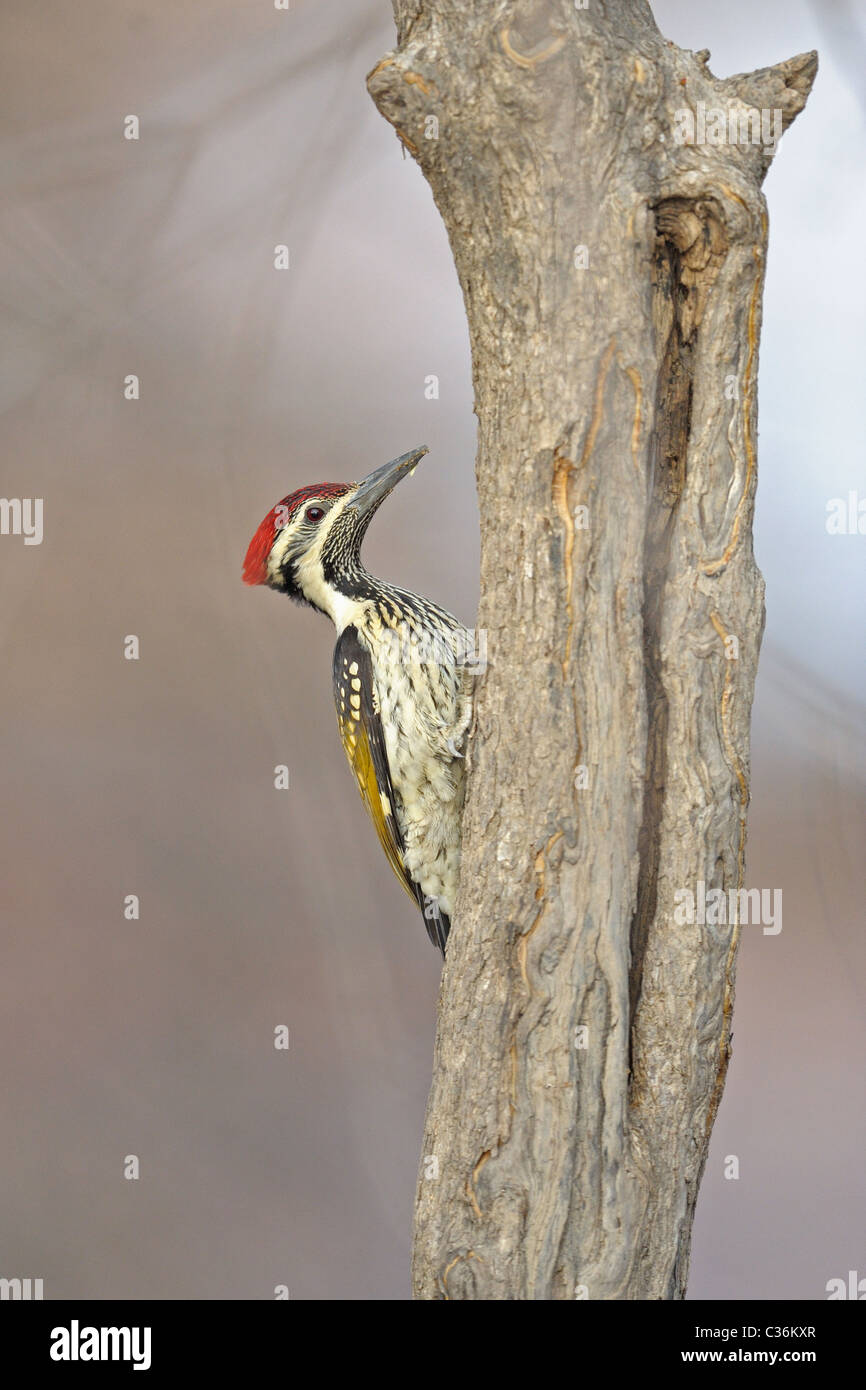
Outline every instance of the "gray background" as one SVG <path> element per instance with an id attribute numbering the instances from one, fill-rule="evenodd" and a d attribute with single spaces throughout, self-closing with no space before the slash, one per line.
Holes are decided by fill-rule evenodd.
<path id="1" fill-rule="evenodd" d="M 475 436 L 465 316 L 444 232 L 424 180 L 367 98 L 363 76 L 394 41 L 388 0 L 337 0 L 276 13 L 266 0 L 5 1 L 0 23 L 3 495 L 45 497 L 45 543 L 0 537 L 3 680 L 3 965 L 0 986 L 4 1102 L 0 1146 L 0 1276 L 44 1278 L 46 1297 L 268 1298 L 284 1282 L 294 1298 L 406 1298 L 409 1227 L 434 1028 L 439 962 L 376 844 L 339 748 L 330 691 L 331 629 L 320 617 L 239 582 L 244 547 L 267 508 L 302 482 L 351 479 L 424 440 L 433 452 L 378 518 L 365 549 L 368 565 L 473 620 L 477 596 L 477 519 L 472 468 Z M 809 107 L 784 140 L 766 183 L 772 226 L 760 374 L 760 474 L 755 547 L 768 584 L 768 626 L 756 697 L 747 884 L 784 891 L 783 934 L 747 930 L 740 962 L 733 1060 L 697 1211 L 691 1297 L 822 1298 L 827 1279 L 866 1269 L 863 1235 L 864 763 L 862 537 L 826 534 L 826 500 L 866 486 L 863 463 L 864 11 L 832 3 L 658 0 L 659 27 L 683 47 L 710 47 L 716 74 L 747 70 L 817 46 L 823 63 Z M 291 246 L 291 271 L 271 268 L 275 243 Z M 291 791 L 273 790 L 274 764 L 290 765 Z M 141 895 L 141 920 L 123 920 L 125 894 Z M 123 401 L 123 377 L 140 375 L 141 400 Z M 142 120 L 138 143 L 121 138 L 127 112 Z M 141 638 L 140 662 L 122 659 L 126 633 Z M 273 1028 L 290 1026 L 290 1052 L 273 1050 Z M 124 1181 L 123 1159 L 138 1154 L 141 1180 Z M 424 376 L 440 376 L 440 400 L 424 400 Z M 727 1154 L 739 1156 L 740 1180 L 723 1179 Z"/>

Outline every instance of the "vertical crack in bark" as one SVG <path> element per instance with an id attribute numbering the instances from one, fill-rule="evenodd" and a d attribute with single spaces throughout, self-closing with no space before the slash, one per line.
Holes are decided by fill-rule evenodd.
<path id="1" fill-rule="evenodd" d="M 656 913 L 661 831 L 667 765 L 668 707 L 661 657 L 661 638 L 666 579 L 669 571 L 673 528 L 685 483 L 690 438 L 696 342 L 708 295 L 728 248 L 719 205 L 710 199 L 669 198 L 655 205 L 657 236 L 652 272 L 654 325 L 657 344 L 664 344 L 657 377 L 653 429 L 650 442 L 650 492 L 645 533 L 643 622 L 647 720 L 647 734 L 643 808 L 639 840 L 639 873 L 637 902 L 630 933 L 630 1021 L 632 1026 L 639 1001 L 648 931 Z"/>
<path id="2" fill-rule="evenodd" d="M 738 920 L 731 924 L 731 938 L 726 958 L 724 992 L 722 1008 L 722 1031 L 719 1043 L 718 1069 L 708 1108 L 705 1133 L 708 1140 L 714 1123 L 724 1086 L 731 1053 L 730 1043 L 734 985 L 734 969 L 740 938 L 740 924 Z M 730 734 L 729 709 L 733 688 L 732 663 L 727 662 L 721 704 L 721 725 L 726 756 L 737 780 L 740 806 L 740 818 L 737 859 L 737 890 L 743 886 L 748 788 L 741 764 Z M 729 635 L 715 610 L 710 615 L 710 620 L 722 643 L 726 643 Z"/>
<path id="3" fill-rule="evenodd" d="M 747 357 L 743 385 L 743 433 L 747 464 L 747 468 L 740 498 L 734 518 L 729 540 L 721 557 L 702 565 L 703 574 L 714 576 L 727 566 L 738 542 L 743 512 L 748 502 L 756 465 L 753 426 L 754 394 L 756 381 L 755 362 L 757 347 L 756 313 L 763 285 L 763 252 L 759 246 L 753 250 L 757 268 L 754 286 L 750 299 L 747 326 Z M 761 215 L 762 235 L 766 240 L 767 222 L 766 213 Z"/>
<path id="4" fill-rule="evenodd" d="M 563 564 L 567 623 L 565 645 L 561 665 L 564 681 L 568 680 L 574 622 L 573 601 L 573 577 L 574 521 L 568 498 L 569 481 L 574 470 L 573 461 L 563 456 L 557 448 L 554 454 L 554 471 L 552 489 L 554 505 L 563 525 L 564 535 Z"/>

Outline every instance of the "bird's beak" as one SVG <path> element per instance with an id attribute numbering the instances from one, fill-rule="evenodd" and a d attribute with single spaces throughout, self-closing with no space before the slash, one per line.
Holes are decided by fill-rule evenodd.
<path id="1" fill-rule="evenodd" d="M 373 472 L 360 483 L 347 506 L 347 510 L 354 510 L 363 518 L 370 518 L 382 502 L 401 479 L 411 472 L 423 456 L 429 452 L 427 446 L 422 446 L 391 461 Z"/>

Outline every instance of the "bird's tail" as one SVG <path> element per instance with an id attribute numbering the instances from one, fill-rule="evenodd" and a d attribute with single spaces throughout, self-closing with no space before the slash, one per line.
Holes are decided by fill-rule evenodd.
<path id="1" fill-rule="evenodd" d="M 442 911 L 435 899 L 425 897 L 423 904 L 423 912 L 425 924 L 429 939 L 440 951 L 444 960 L 446 952 L 446 945 L 450 929 L 450 916 Z"/>

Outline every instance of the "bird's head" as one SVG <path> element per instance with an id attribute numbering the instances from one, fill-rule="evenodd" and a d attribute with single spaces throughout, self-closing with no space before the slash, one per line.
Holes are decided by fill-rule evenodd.
<path id="1" fill-rule="evenodd" d="M 401 478 L 405 477 L 428 451 L 424 445 L 382 466 L 359 483 L 324 483 L 303 487 L 285 497 L 268 512 L 248 546 L 243 571 L 244 582 L 249 585 L 262 584 L 318 608 L 336 620 L 341 598 L 353 598 L 363 571 L 360 561 L 361 544 L 373 515 Z"/>

